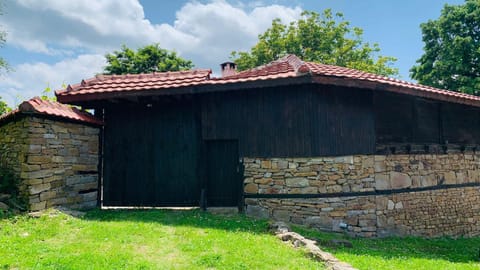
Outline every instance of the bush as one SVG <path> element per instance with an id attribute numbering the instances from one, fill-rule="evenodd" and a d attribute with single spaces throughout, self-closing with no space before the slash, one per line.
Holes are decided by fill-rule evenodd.
<path id="1" fill-rule="evenodd" d="M 27 210 L 27 206 L 28 204 L 26 198 L 20 195 L 19 187 L 19 180 L 15 173 L 10 169 L 0 166 L 0 194 L 9 194 L 10 198 L 6 201 L 4 201 L 10 208 L 9 213 L 3 213 L 0 209 L 0 218 L 7 216 L 10 214 L 18 213 L 19 211 L 23 211 Z"/>
<path id="2" fill-rule="evenodd" d="M 16 178 L 14 173 L 10 170 L 6 168 L 0 167 L 0 193 L 11 194 L 11 195 L 18 194 L 18 179 Z"/>

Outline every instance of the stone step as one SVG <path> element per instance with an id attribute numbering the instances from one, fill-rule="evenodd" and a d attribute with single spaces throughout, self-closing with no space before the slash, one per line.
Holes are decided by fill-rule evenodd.
<path id="1" fill-rule="evenodd" d="M 239 213 L 238 208 L 239 207 L 207 207 L 206 211 L 213 214 L 228 215 L 234 215 Z"/>

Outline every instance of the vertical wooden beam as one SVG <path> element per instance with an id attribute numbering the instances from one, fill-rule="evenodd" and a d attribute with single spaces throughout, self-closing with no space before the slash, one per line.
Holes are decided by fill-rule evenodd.
<path id="1" fill-rule="evenodd" d="M 443 121 L 443 107 L 441 102 L 438 102 L 438 124 L 439 134 L 438 141 L 439 139 L 439 144 L 444 144 L 445 142 L 444 130 Z"/>
<path id="2" fill-rule="evenodd" d="M 99 128 L 98 143 L 98 160 L 97 171 L 98 175 L 97 190 L 97 207 L 101 207 L 102 205 L 102 197 L 103 189 L 102 191 L 103 183 L 103 153 L 104 131 L 104 126 L 100 126 Z M 94 109 L 94 116 L 104 121 L 104 109 L 100 107 L 98 107 Z"/>
<path id="3" fill-rule="evenodd" d="M 207 206 L 207 189 L 207 179 L 206 170 L 207 166 L 206 161 L 206 150 L 205 143 L 203 139 L 203 126 L 202 111 L 203 106 L 202 102 L 203 100 L 202 96 L 198 95 L 192 95 L 193 100 L 192 101 L 194 109 L 194 116 L 196 136 L 197 146 L 197 156 L 196 161 L 197 165 L 196 168 L 196 177 L 199 184 L 200 190 L 199 206 L 200 206 L 202 210 L 206 210 Z"/>

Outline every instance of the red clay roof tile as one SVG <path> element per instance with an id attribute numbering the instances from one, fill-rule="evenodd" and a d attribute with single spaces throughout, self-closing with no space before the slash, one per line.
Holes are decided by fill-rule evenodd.
<path id="1" fill-rule="evenodd" d="M 208 80 L 212 70 L 201 69 L 196 70 L 172 72 L 167 72 L 144 74 L 110 75 L 97 75 L 95 78 L 84 80 L 79 84 L 69 86 L 64 90 L 56 91 L 57 97 L 72 95 L 77 95 L 97 93 L 108 92 L 119 92 L 145 90 L 158 89 L 174 88 L 199 85 Z"/>
<path id="2" fill-rule="evenodd" d="M 243 88 L 240 83 L 291 78 L 311 78 L 312 83 L 340 85 L 344 86 L 394 92 L 404 94 L 430 98 L 445 101 L 465 104 L 480 107 L 480 97 L 461 93 L 444 90 L 400 80 L 348 68 L 303 61 L 295 55 L 288 55 L 268 64 L 221 78 L 210 78 L 211 70 L 199 70 L 131 75 L 101 75 L 88 80 L 83 80 L 80 84 L 69 86 L 64 90 L 55 92 L 60 101 L 66 95 L 69 101 L 83 101 L 82 95 L 94 95 L 98 93 L 125 92 L 151 90 L 172 89 L 193 86 L 200 86 L 238 84 L 238 89 Z"/>
<path id="3" fill-rule="evenodd" d="M 23 113 L 31 113 L 35 114 L 44 115 L 54 116 L 71 120 L 87 123 L 98 125 L 103 125 L 103 122 L 89 113 L 71 106 L 55 102 L 44 100 L 38 97 L 35 97 L 27 101 L 25 101 L 19 105 L 18 109 L 14 110 L 9 113 L 0 116 L 0 123 L 18 114 Z"/>

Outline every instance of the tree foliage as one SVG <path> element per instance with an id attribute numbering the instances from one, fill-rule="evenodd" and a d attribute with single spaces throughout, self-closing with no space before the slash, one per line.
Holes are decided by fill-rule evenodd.
<path id="1" fill-rule="evenodd" d="M 10 111 L 12 110 L 8 107 L 8 106 L 6 102 L 3 101 L 1 97 L 0 98 L 0 115 L 1 115 Z"/>
<path id="2" fill-rule="evenodd" d="M 120 51 L 114 51 L 113 53 L 105 55 L 108 64 L 104 69 L 104 74 L 133 74 L 157 72 L 186 70 L 190 69 L 194 66 L 191 61 L 178 57 L 175 52 L 171 52 L 161 48 L 159 44 L 153 44 L 142 47 L 135 51 L 123 45 Z"/>
<path id="3" fill-rule="evenodd" d="M 445 5 L 438 20 L 429 20 L 428 22 L 421 24 L 424 45 L 424 54 L 417 61 L 418 65 L 413 66 L 411 70 L 411 76 L 420 83 L 439 88 L 452 90 L 472 94 L 480 94 L 480 0 L 466 0 L 463 5 Z"/>
<path id="4" fill-rule="evenodd" d="M 10 67 L 7 61 L 2 57 L 0 57 L 0 71 L 9 71 L 10 69 Z M 3 30 L 3 27 L 0 27 L 0 47 L 2 47 L 5 45 L 7 33 Z M 0 15 L 4 14 L 3 13 L 2 11 L 3 9 L 3 4 L 4 3 L 0 2 Z"/>
<path id="5" fill-rule="evenodd" d="M 232 58 L 237 63 L 239 70 L 251 68 L 273 61 L 287 54 L 295 54 L 303 60 L 347 67 L 387 76 L 398 74 L 398 69 L 391 67 L 397 58 L 378 55 L 380 51 L 378 44 L 371 45 L 362 41 L 363 30 L 357 27 L 350 27 L 350 23 L 344 20 L 343 14 L 339 13 L 333 14 L 329 8 L 321 14 L 307 10 L 302 13 L 302 18 L 287 25 L 283 24 L 280 19 L 273 20 L 270 28 L 260 35 L 258 43 L 251 48 L 250 52 L 232 52 Z"/>
<path id="6" fill-rule="evenodd" d="M 0 115 L 10 111 L 11 110 L 8 106 L 7 103 L 1 100 L 2 99 L 0 96 Z M 4 58 L 0 57 L 0 74 L 2 70 L 3 71 L 7 71 L 10 70 L 10 66 L 9 65 Z M 6 41 L 6 33 L 0 26 L 0 47 L 3 47 Z M 2 15 L 3 4 L 4 3 L 0 2 L 0 15 Z"/>

